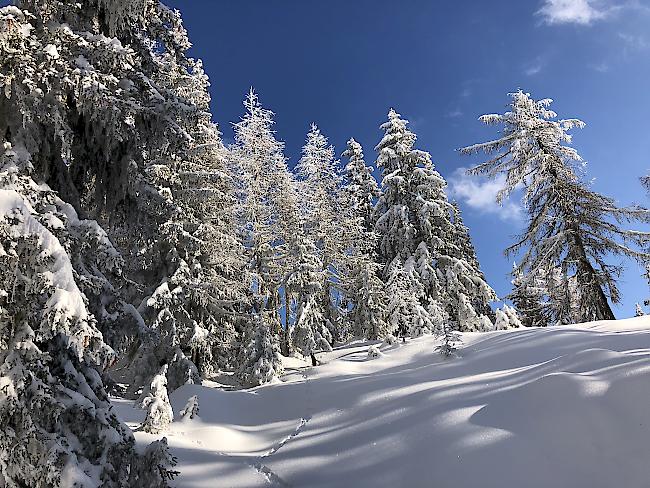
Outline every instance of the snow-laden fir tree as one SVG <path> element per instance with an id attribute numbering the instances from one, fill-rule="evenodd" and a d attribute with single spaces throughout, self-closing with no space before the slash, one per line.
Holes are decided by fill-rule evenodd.
<path id="1" fill-rule="evenodd" d="M 197 114 L 185 130 L 192 141 L 186 151 L 148 165 L 147 177 L 169 200 L 169 211 L 162 214 L 164 221 L 160 226 L 157 267 L 161 277 L 150 296 L 141 301 L 138 311 L 154 332 L 142 338 L 137 361 L 133 368 L 146 378 L 161 361 L 169 364 L 168 378 L 170 391 L 187 382 L 199 382 L 199 376 L 233 364 L 235 353 L 236 326 L 246 321 L 240 314 L 247 301 L 246 295 L 243 248 L 235 232 L 233 182 L 227 173 L 226 154 L 216 127 L 210 122 L 208 83 L 198 65 L 191 74 L 177 83 L 177 89 L 188 96 Z M 133 381 L 132 387 L 137 386 L 139 381 Z"/>
<path id="2" fill-rule="evenodd" d="M 372 340 L 382 339 L 391 332 L 387 319 L 387 306 L 385 285 L 379 277 L 380 271 L 379 265 L 370 259 L 361 259 L 355 267 L 350 284 L 351 291 L 349 294 L 353 302 L 353 308 L 349 313 L 353 336 L 365 338 Z"/>
<path id="3" fill-rule="evenodd" d="M 138 219 L 122 219 L 125 211 L 135 209 L 135 200 L 157 209 L 161 199 L 151 196 L 157 192 L 142 183 L 144 158 L 149 149 L 174 148 L 180 134 L 173 110 L 166 111 L 151 76 L 152 37 L 159 38 L 172 52 L 173 39 L 164 32 L 177 26 L 177 15 L 156 1 L 103 3 L 50 1 L 16 2 L 16 6 L 0 9 L 0 152 L 2 179 L 2 268 L 15 270 L 0 276 L 2 300 L 1 379 L 4 385 L 0 405 L 3 429 L 0 451 L 0 483 L 9 486 L 114 486 L 165 486 L 165 466 L 169 465 L 164 446 L 150 451 L 146 460 L 135 453 L 129 430 L 112 414 L 101 376 L 114 357 L 102 339 L 102 331 L 115 347 L 126 339 L 127 322 L 136 330 L 141 325 L 120 293 L 133 261 L 122 259 L 98 222 L 121 230 Z M 166 130 L 167 145 L 160 145 L 160 135 Z"/>
<path id="4" fill-rule="evenodd" d="M 579 299 L 577 293 L 577 285 L 575 276 L 570 276 L 560 267 L 555 267 L 548 269 L 539 269 L 535 272 L 524 274 L 521 269 L 514 264 L 512 274 L 515 278 L 512 280 L 513 290 L 508 296 L 521 316 L 522 324 L 528 327 L 541 327 L 549 325 L 573 324 L 572 317 L 576 316 Z"/>
<path id="5" fill-rule="evenodd" d="M 375 199 L 379 196 L 379 189 L 370 167 L 366 166 L 361 145 L 351 138 L 342 156 L 348 158 L 343 177 L 343 201 L 339 207 L 339 224 L 348 240 L 348 246 L 340 260 L 339 269 L 339 279 L 342 285 L 348 305 L 347 317 L 352 336 L 376 340 L 385 336 L 388 332 L 386 318 L 385 286 L 380 277 L 381 267 L 376 261 L 376 245 L 377 239 L 374 230 L 373 211 Z"/>
<path id="6" fill-rule="evenodd" d="M 391 263 L 386 283 L 387 305 L 387 315 L 388 333 L 402 338 L 419 336 L 433 331 L 435 326 L 431 321 L 430 315 L 420 302 L 420 298 L 423 292 L 421 285 L 415 273 L 413 260 L 409 259 L 403 266 L 398 257 Z"/>
<path id="7" fill-rule="evenodd" d="M 374 230 L 373 212 L 375 201 L 380 195 L 379 187 L 372 173 L 372 168 L 366 165 L 362 147 L 355 139 L 351 138 L 347 143 L 347 147 L 342 156 L 349 160 L 345 167 L 345 191 L 348 195 L 349 206 L 353 209 L 355 215 L 361 219 L 366 231 L 370 232 Z"/>
<path id="8" fill-rule="evenodd" d="M 475 330 L 479 324 L 484 325 L 490 319 L 482 313 L 488 310 L 487 303 L 496 298 L 494 292 L 485 281 L 482 273 L 478 267 L 473 249 L 465 228 L 458 218 L 459 212 L 448 200 L 446 193 L 446 182 L 434 168 L 429 154 L 413 148 L 417 137 L 407 128 L 408 122 L 391 108 L 388 116 L 389 120 L 380 127 L 386 132 L 383 138 L 376 148 L 378 152 L 377 166 L 382 168 L 382 194 L 375 207 L 376 229 L 379 240 L 379 261 L 385 265 L 384 276 L 385 282 L 393 260 L 398 259 L 405 263 L 414 257 L 424 292 L 420 299 L 421 304 L 429 308 L 432 301 L 437 303 L 432 309 L 441 312 L 433 319 L 439 328 L 442 324 L 442 315 L 448 315 L 455 327 L 461 330 Z"/>
<path id="9" fill-rule="evenodd" d="M 509 318 L 505 312 L 501 309 L 497 309 L 495 312 L 496 319 L 494 325 L 494 330 L 506 330 L 510 328 L 510 322 Z"/>
<path id="10" fill-rule="evenodd" d="M 456 202 L 452 202 L 453 211 L 454 239 L 458 249 L 458 257 L 468 263 L 473 273 L 477 274 L 482 282 L 487 283 L 485 276 L 480 266 L 473 243 L 470 236 L 468 227 L 464 223 L 459 206 Z M 478 287 L 481 291 L 471 294 L 473 302 L 473 307 L 481 314 L 492 318 L 493 312 L 488 302 L 496 298 L 494 292 L 486 289 L 482 285 Z"/>
<path id="11" fill-rule="evenodd" d="M 306 356 L 310 356 L 315 364 L 315 354 L 318 350 L 331 351 L 332 335 L 326 325 L 322 310 L 322 303 L 318 298 L 324 283 L 322 265 L 314 243 L 306 236 L 298 234 L 294 238 L 291 246 L 295 254 L 291 256 L 292 268 L 288 274 L 286 281 L 287 294 L 293 305 L 290 309 L 295 309 L 295 323 L 291 332 L 292 344 L 301 353 Z"/>
<path id="12" fill-rule="evenodd" d="M 164 474 L 169 466 L 164 450 L 147 462 L 136 453 L 131 432 L 114 414 L 99 373 L 115 361 L 115 353 L 103 342 L 95 317 L 88 309 L 88 300 L 76 283 L 76 273 L 65 245 L 75 242 L 85 247 L 92 245 L 94 239 L 106 237 L 89 232 L 71 237 L 75 232 L 96 230 L 96 223 L 79 221 L 74 211 L 58 199 L 53 192 L 6 167 L 0 173 L 3 182 L 0 194 L 0 269 L 13 271 L 0 273 L 0 381 L 3 386 L 0 396 L 0 421 L 3 427 L 0 437 L 0 483 L 10 487 L 68 486 L 96 486 L 127 487 L 146 479 L 153 486 L 165 486 Z"/>
<path id="13" fill-rule="evenodd" d="M 461 342 L 460 334 L 454 330 L 449 322 L 443 324 L 441 335 L 441 343 L 436 347 L 436 351 L 440 353 L 443 357 L 448 358 L 454 355 L 458 348 L 458 346 Z"/>
<path id="14" fill-rule="evenodd" d="M 265 336 L 266 330 L 255 331 L 257 326 L 270 331 L 272 342 L 277 344 L 281 328 L 279 312 L 282 304 L 280 293 L 285 287 L 283 281 L 290 263 L 287 256 L 292 252 L 288 244 L 299 231 L 299 212 L 294 179 L 288 169 L 283 152 L 283 143 L 276 139 L 273 129 L 273 112 L 262 107 L 255 92 L 251 89 L 244 102 L 246 111 L 241 121 L 234 125 L 235 143 L 231 150 L 231 163 L 241 173 L 241 203 L 239 215 L 248 264 L 249 288 L 252 295 L 252 312 L 257 318 L 249 322 L 243 333 L 243 344 L 248 345 L 253 338 Z M 284 332 L 284 348 L 288 355 L 288 342 L 289 324 L 285 321 Z"/>
<path id="15" fill-rule="evenodd" d="M 169 399 L 167 389 L 167 365 L 164 365 L 151 381 L 146 395 L 140 402 L 140 407 L 147 412 L 141 428 L 146 432 L 156 434 L 165 431 L 173 420 L 173 411 Z"/>
<path id="16" fill-rule="evenodd" d="M 510 328 L 519 328 L 523 327 L 521 320 L 518 313 L 517 313 L 516 309 L 504 303 L 503 310 L 509 321 Z"/>
<path id="17" fill-rule="evenodd" d="M 523 326 L 515 310 L 511 307 L 506 304 L 504 304 L 502 308 L 496 310 L 495 313 L 496 318 L 494 325 L 494 330 L 505 330 L 515 328 L 519 328 Z"/>
<path id="18" fill-rule="evenodd" d="M 485 115 L 480 118 L 486 124 L 502 126 L 502 137 L 496 140 L 464 148 L 463 153 L 486 152 L 491 159 L 470 170 L 470 174 L 485 175 L 492 178 L 505 174 L 505 185 L 496 198 L 500 202 L 519 186 L 523 186 L 524 195 L 523 200 L 529 215 L 527 229 L 517 242 L 507 249 L 507 253 L 523 251 L 519 267 L 524 276 L 559 269 L 564 289 L 559 303 L 551 304 L 559 316 L 568 310 L 572 323 L 615 318 L 607 299 L 619 303 L 620 297 L 616 282 L 621 267 L 606 262 L 612 256 L 624 256 L 643 261 L 650 257 L 643 248 L 650 237 L 648 233 L 623 229 L 621 224 L 647 218 L 648 211 L 639 207 L 619 208 L 612 199 L 592 191 L 589 184 L 583 181 L 584 162 L 576 150 L 570 146 L 571 138 L 568 131 L 574 128 L 582 128 L 585 123 L 576 119 L 557 120 L 557 114 L 550 109 L 551 99 L 535 100 L 521 90 L 511 95 L 510 109 L 502 115 Z M 572 279 L 576 290 L 569 290 Z"/>
<path id="19" fill-rule="evenodd" d="M 342 180 L 334 154 L 334 149 L 315 124 L 312 125 L 302 149 L 302 155 L 296 167 L 299 178 L 301 205 L 304 213 L 303 231 L 315 245 L 322 265 L 323 281 L 317 300 L 326 325 L 334 339 L 339 341 L 343 339 L 339 325 L 339 307 L 343 293 L 341 289 L 341 283 L 346 281 L 347 252 L 355 241 L 355 228 L 350 228 L 345 222 L 345 218 L 353 214 L 342 188 Z"/>
<path id="20" fill-rule="evenodd" d="M 487 332 L 493 330 L 493 325 L 488 317 L 477 312 L 472 303 L 469 297 L 461 292 L 457 294 L 458 299 L 457 304 L 457 315 L 459 323 L 463 324 L 463 331 L 476 332 Z"/>
<path id="21" fill-rule="evenodd" d="M 219 344 L 188 341 L 188 337 L 212 339 L 211 329 L 232 337 L 232 324 L 224 319 L 233 309 L 229 302 L 222 308 L 224 290 L 237 290 L 236 278 L 230 287 L 219 287 L 224 278 L 233 278 L 222 272 L 237 253 L 212 254 L 205 244 L 223 236 L 222 250 L 237 248 L 230 227 L 214 220 L 215 212 L 227 209 L 222 197 L 228 185 L 215 164 L 215 153 L 196 149 L 216 145 L 219 135 L 211 124 L 208 109 L 207 81 L 200 62 L 186 56 L 190 44 L 178 13 L 153 0 L 109 2 L 68 2 L 50 0 L 42 2 L 17 2 L 29 12 L 12 11 L 19 19 L 11 19 L 6 30 L 7 52 L 2 54 L 0 113 L 0 133 L 15 147 L 23 147 L 31 156 L 35 180 L 45 182 L 82 216 L 94 218 L 108 233 L 124 259 L 123 275 L 104 289 L 103 295 L 114 295 L 109 301 L 93 297 L 89 304 L 98 319 L 98 326 L 120 352 L 132 347 L 140 360 L 160 345 L 147 343 L 159 335 L 149 330 L 160 311 L 138 306 L 158 288 L 176 276 L 177 299 L 171 311 L 186 349 L 182 353 L 195 363 L 211 363 L 214 350 L 225 349 Z M 160 356 L 178 355 L 174 347 L 162 347 L 142 371 L 143 385 L 156 371 Z M 18 26 L 29 21 L 31 29 Z M 211 213 L 198 215 L 208 208 Z"/>
<path id="22" fill-rule="evenodd" d="M 252 318 L 254 326 L 252 330 L 253 335 L 243 347 L 240 353 L 239 362 L 237 369 L 237 375 L 242 384 L 249 387 L 256 386 L 270 382 L 282 375 L 283 371 L 278 341 L 273 332 L 267 325 L 270 321 L 258 316 Z"/>

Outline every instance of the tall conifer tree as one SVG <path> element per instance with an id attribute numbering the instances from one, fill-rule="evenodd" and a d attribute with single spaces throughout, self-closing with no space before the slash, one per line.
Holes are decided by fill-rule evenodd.
<path id="1" fill-rule="evenodd" d="M 507 253 L 523 251 L 519 269 L 527 282 L 541 273 L 555 281 L 550 291 L 553 310 L 559 321 L 581 322 L 615 318 L 607 299 L 618 304 L 620 297 L 616 281 L 621 268 L 607 262 L 612 255 L 628 257 L 645 262 L 650 256 L 645 250 L 650 233 L 622 229 L 622 224 L 648 218 L 648 211 L 640 207 L 619 208 L 612 199 L 594 192 L 582 179 L 585 163 L 575 149 L 569 145 L 573 141 L 568 130 L 584 127 L 585 123 L 576 119 L 557 120 L 557 114 L 550 109 L 551 99 L 535 100 L 521 90 L 510 95 L 512 99 L 507 113 L 481 116 L 481 120 L 486 124 L 503 126 L 502 138 L 465 148 L 463 152 L 468 154 L 482 152 L 489 154 L 491 159 L 470 170 L 470 174 L 485 175 L 491 178 L 504 174 L 507 181 L 496 199 L 500 202 L 519 186 L 524 187 L 524 203 L 529 215 L 527 228 L 515 244 L 507 249 Z"/>

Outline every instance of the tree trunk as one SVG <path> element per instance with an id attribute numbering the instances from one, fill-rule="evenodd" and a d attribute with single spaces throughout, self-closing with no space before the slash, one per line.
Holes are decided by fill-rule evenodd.
<path id="1" fill-rule="evenodd" d="M 584 303 L 580 303 L 580 314 L 579 321 L 605 320 L 615 320 L 615 318 L 596 272 L 589 260 L 580 233 L 580 229 L 575 219 L 575 215 L 567 215 L 566 212 L 564 218 L 568 220 L 572 238 L 569 243 L 570 251 L 572 251 L 573 257 L 577 261 L 576 278 L 580 291 L 585 290 L 589 296 L 593 298 L 593 310 L 587 310 L 585 314 Z M 548 150 L 539 138 L 537 138 L 537 143 L 540 149 L 547 155 L 551 155 L 554 153 Z M 550 167 L 549 172 L 553 178 L 557 178 L 557 173 L 553 167 Z"/>
<path id="2" fill-rule="evenodd" d="M 287 358 L 290 354 L 290 345 L 289 322 L 290 308 L 289 297 L 286 291 L 286 288 L 283 288 L 283 295 L 285 311 L 284 325 L 282 338 L 281 345 L 281 353 Z"/>
<path id="3" fill-rule="evenodd" d="M 589 260 L 586 253 L 577 225 L 573 225 L 572 232 L 575 257 L 577 261 L 576 280 L 581 293 L 581 299 L 584 299 L 583 289 L 594 306 L 584 309 L 584 303 L 580 303 L 580 321 L 609 320 L 615 320 L 615 317 L 604 292 L 602 286 L 599 282 L 598 275 Z"/>

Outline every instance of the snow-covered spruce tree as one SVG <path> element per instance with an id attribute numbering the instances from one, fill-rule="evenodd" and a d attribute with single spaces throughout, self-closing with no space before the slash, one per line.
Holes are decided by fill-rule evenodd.
<path id="1" fill-rule="evenodd" d="M 640 304 L 636 302 L 635 307 L 635 317 L 637 317 L 644 316 L 645 314 Z"/>
<path id="2" fill-rule="evenodd" d="M 366 231 L 370 232 L 374 231 L 373 212 L 375 201 L 380 195 L 379 187 L 372 173 L 372 168 L 366 165 L 362 147 L 357 141 L 352 138 L 347 142 L 347 148 L 341 155 L 349 160 L 345 167 L 345 191 L 348 195 L 349 206 L 354 210 L 354 214 L 360 218 Z"/>
<path id="3" fill-rule="evenodd" d="M 561 268 L 556 266 L 548 270 L 544 269 L 539 269 L 534 272 L 523 273 L 522 269 L 514 264 L 512 273 L 514 277 L 512 281 L 513 291 L 506 297 L 511 300 L 521 316 L 522 324 L 528 327 L 541 327 L 551 325 L 572 324 L 572 319 L 577 313 L 576 308 L 579 304 L 576 280 L 575 276 L 570 276 Z"/>
<path id="4" fill-rule="evenodd" d="M 545 277 L 541 273 L 524 275 L 517 265 L 513 264 L 512 278 L 513 291 L 506 297 L 512 301 L 521 319 L 522 325 L 526 327 L 542 327 L 548 325 L 548 318 L 545 312 L 548 304 L 548 290 L 545 281 Z"/>
<path id="5" fill-rule="evenodd" d="M 217 130 L 210 120 L 208 82 L 199 64 L 194 66 L 192 72 L 175 83 L 177 90 L 188 98 L 188 102 L 197 113 L 185 129 L 192 141 L 186 151 L 154 162 L 147 167 L 147 176 L 160 192 L 168 196 L 170 205 L 161 225 L 158 246 L 160 279 L 150 296 L 141 302 L 138 311 L 146 321 L 152 324 L 154 341 L 142 340 L 134 368 L 146 379 L 162 361 L 169 364 L 168 377 L 170 391 L 187 382 L 197 383 L 201 377 L 220 368 L 234 366 L 236 351 L 236 327 L 247 321 L 243 314 L 247 300 L 242 246 L 235 231 L 233 181 L 227 172 L 226 153 Z M 139 384 L 134 380 L 132 387 Z"/>
<path id="6" fill-rule="evenodd" d="M 351 138 L 342 156 L 349 158 L 343 176 L 343 190 L 341 194 L 343 201 L 339 208 L 339 225 L 348 241 L 348 247 L 340 258 L 338 269 L 340 282 L 347 302 L 347 317 L 351 335 L 375 340 L 387 336 L 385 287 L 380 278 L 381 267 L 376 261 L 376 237 L 373 218 L 374 201 L 379 195 L 378 186 L 370 167 L 366 166 L 361 145 Z"/>
<path id="7" fill-rule="evenodd" d="M 302 156 L 296 167 L 299 178 L 301 205 L 304 211 L 303 230 L 308 238 L 315 244 L 322 266 L 324 280 L 317 299 L 327 327 L 335 341 L 343 339 L 339 325 L 340 303 L 344 295 L 340 285 L 346 281 L 346 265 L 348 261 L 347 251 L 357 242 L 359 221 L 351 226 L 345 220 L 354 216 L 342 188 L 342 178 L 339 173 L 338 164 L 334 157 L 334 149 L 315 124 L 312 125 L 302 149 Z"/>
<path id="8" fill-rule="evenodd" d="M 454 236 L 454 241 L 457 245 L 459 254 L 457 257 L 467 262 L 472 270 L 472 273 L 477 275 L 485 283 L 487 283 L 485 276 L 481 269 L 475 249 L 470 236 L 468 227 L 464 223 L 459 206 L 456 202 L 452 202 L 453 212 Z M 477 312 L 491 318 L 493 317 L 493 312 L 488 302 L 496 298 L 494 291 L 485 289 L 482 285 L 478 287 L 480 291 L 471 295 L 472 303 Z"/>
<path id="9" fill-rule="evenodd" d="M 144 479 L 152 486 L 166 486 L 167 461 L 164 449 L 147 461 L 135 453 L 132 433 L 115 417 L 98 372 L 115 360 L 113 352 L 103 341 L 94 317 L 88 310 L 88 301 L 75 282 L 77 277 L 68 253 L 55 233 L 62 236 L 67 234 L 64 224 L 53 212 L 38 214 L 30 202 L 14 189 L 0 189 L 0 269 L 13 271 L 0 273 L 0 381 L 3 385 L 0 395 L 0 482 L 7 487 L 92 486 L 123 487 L 139 485 Z M 42 204 L 49 196 L 54 211 L 57 201 L 52 192 L 43 191 Z"/>
<path id="10" fill-rule="evenodd" d="M 293 238 L 291 248 L 295 251 L 290 260 L 293 265 L 285 279 L 287 295 L 294 305 L 289 309 L 295 309 L 295 323 L 291 333 L 292 344 L 305 356 L 310 356 L 315 364 L 315 353 L 319 350 L 329 351 L 333 342 L 330 330 L 326 326 L 322 311 L 322 303 L 319 299 L 324 280 L 322 266 L 317 250 L 313 242 L 306 236 L 299 234 Z"/>
<path id="11" fill-rule="evenodd" d="M 510 307 L 505 303 L 502 308 L 495 310 L 496 319 L 494 325 L 494 330 L 505 330 L 513 328 L 518 328 L 522 327 L 522 325 L 515 310 L 511 307 Z"/>
<path id="12" fill-rule="evenodd" d="M 460 334 L 454 330 L 449 322 L 444 323 L 440 334 L 441 338 L 441 344 L 436 347 L 436 351 L 440 353 L 443 357 L 448 358 L 454 355 L 458 348 L 458 346 L 461 342 Z"/>
<path id="13" fill-rule="evenodd" d="M 267 325 L 269 321 L 256 315 L 253 319 L 253 336 L 248 343 L 243 345 L 238 364 L 237 375 L 242 384 L 248 387 L 256 386 L 270 382 L 282 375 L 283 371 L 282 363 L 280 357 L 279 345 L 273 331 Z"/>
<path id="14" fill-rule="evenodd" d="M 505 312 L 498 308 L 495 312 L 496 319 L 495 317 L 494 330 L 505 330 L 509 329 L 509 319 Z"/>
<path id="15" fill-rule="evenodd" d="M 204 256 L 192 256 L 207 225 L 196 226 L 198 221 L 182 209 L 198 208 L 192 198 L 204 198 L 206 188 L 214 185 L 217 171 L 211 167 L 214 159 L 196 148 L 219 137 L 209 126 L 207 82 L 200 63 L 185 55 L 190 45 L 179 15 L 156 0 L 109 2 L 86 1 L 74 3 L 51 0 L 43 2 L 17 2 L 27 10 L 19 22 L 28 22 L 32 28 L 20 28 L 13 18 L 7 39 L 13 44 L 2 57 L 1 84 L 5 87 L 0 102 L 1 132 L 16 147 L 23 146 L 31 155 L 35 180 L 46 182 L 82 216 L 95 218 L 108 233 L 124 259 L 123 280 L 113 287 L 121 295 L 112 302 L 105 317 L 93 308 L 104 306 L 102 301 L 88 303 L 97 317 L 99 329 L 110 338 L 121 338 L 122 344 L 113 344 L 121 351 L 130 345 L 151 348 L 147 341 L 157 336 L 147 330 L 159 311 L 133 308 L 159 286 L 172 278 L 184 259 L 196 283 L 209 283 L 196 266 L 208 264 Z M 175 305 L 192 312 L 199 327 L 208 330 L 215 324 L 202 324 L 204 313 L 193 313 L 199 300 L 196 286 L 182 286 Z M 157 369 L 159 360 L 152 360 L 150 369 L 142 371 L 142 385 Z M 194 341 L 183 354 L 200 363 Z M 215 209 L 218 198 L 213 192 L 206 208 Z M 197 219 L 210 223 L 213 214 Z M 193 186 L 190 199 L 182 192 Z M 171 314 L 176 317 L 185 313 L 179 309 Z M 147 351 L 139 350 L 138 359 Z"/>
<path id="16" fill-rule="evenodd" d="M 463 324 L 463 330 L 471 332 L 485 332 L 493 330 L 493 324 L 487 316 L 479 314 L 475 309 L 469 297 L 462 293 L 458 293 L 457 311 L 458 321 L 459 323 Z"/>
<path id="17" fill-rule="evenodd" d="M 472 243 L 464 242 L 459 246 L 459 240 L 468 238 L 462 222 L 456 219 L 458 212 L 448 200 L 446 193 L 446 182 L 434 168 L 429 153 L 414 149 L 416 135 L 407 128 L 408 122 L 391 108 L 388 121 L 381 126 L 386 133 L 376 148 L 378 152 L 377 166 L 383 169 L 382 192 L 375 209 L 376 229 L 379 240 L 379 261 L 385 265 L 384 276 L 385 282 L 393 260 L 398 259 L 405 263 L 413 257 L 416 262 L 423 290 L 420 303 L 430 309 L 430 302 L 436 302 L 434 309 L 448 314 L 455 327 L 464 330 L 475 329 L 477 323 L 485 324 L 481 311 L 486 309 L 488 302 L 496 298 L 494 292 L 487 284 L 476 262 L 475 254 L 469 252 Z M 470 313 L 467 303 L 474 309 L 474 304 L 481 304 L 478 312 Z M 441 326 L 441 316 L 435 318 L 437 327 Z"/>
<path id="18" fill-rule="evenodd" d="M 372 340 L 382 339 L 390 333 L 387 316 L 386 287 L 379 277 L 380 271 L 379 265 L 370 259 L 360 259 L 353 270 L 349 294 L 353 303 L 353 309 L 349 312 L 353 336 L 366 338 Z"/>
<path id="19" fill-rule="evenodd" d="M 252 295 L 251 313 L 258 318 L 249 322 L 242 332 L 242 344 L 247 345 L 270 332 L 272 341 L 277 345 L 281 328 L 279 311 L 282 304 L 280 291 L 287 288 L 283 282 L 291 263 L 287 257 L 291 252 L 288 244 L 299 231 L 299 213 L 294 179 L 288 169 L 283 152 L 283 144 L 275 138 L 273 127 L 273 112 L 262 107 L 255 92 L 251 89 L 244 102 L 246 111 L 241 121 L 234 125 L 236 143 L 231 149 L 231 163 L 240 173 L 239 185 L 241 189 L 239 221 L 243 230 L 243 237 L 246 253 L 249 280 L 247 285 Z M 285 321 L 283 336 L 284 353 L 289 354 L 289 324 Z M 239 370 L 245 380 L 254 372 Z M 288 302 L 285 298 L 284 303 L 286 308 Z M 256 327 L 263 328 L 257 332 Z"/>
<path id="20" fill-rule="evenodd" d="M 415 337 L 434 331 L 435 325 L 431 321 L 430 315 L 420 303 L 420 299 L 423 293 L 422 287 L 415 272 L 413 260 L 409 259 L 403 266 L 398 257 L 391 262 L 386 284 L 388 333 L 402 338 L 409 337 Z"/>
<path id="21" fill-rule="evenodd" d="M 140 402 L 140 407 L 147 411 L 145 419 L 142 425 L 142 429 L 146 432 L 156 434 L 160 433 L 166 430 L 169 425 L 173 420 L 173 411 L 169 399 L 167 389 L 167 365 L 164 365 L 151 381 L 146 395 Z"/>
<path id="22" fill-rule="evenodd" d="M 523 326 L 520 318 L 518 313 L 517 313 L 516 309 L 506 304 L 505 303 L 502 310 L 508 318 L 509 322 L 511 328 L 522 328 Z"/>
<path id="23" fill-rule="evenodd" d="M 236 327 L 246 322 L 245 307 L 247 301 L 244 277 L 243 247 L 235 234 L 232 182 L 225 170 L 225 152 L 215 127 L 208 121 L 209 113 L 205 112 L 203 131 L 196 134 L 196 145 L 182 160 L 170 166 L 160 165 L 156 178 L 158 185 L 168 185 L 176 208 L 160 228 L 162 240 L 161 257 L 166 266 L 162 279 L 150 295 L 141 302 L 138 311 L 151 326 L 151 333 L 141 341 L 133 367 L 138 375 L 132 383 L 132 388 L 141 384 L 162 361 L 168 364 L 169 389 L 173 390 L 185 383 L 197 383 L 202 375 L 210 374 L 218 368 L 234 366 L 236 353 Z"/>
<path id="24" fill-rule="evenodd" d="M 143 106 L 122 88 L 138 75 L 136 55 L 121 43 L 127 36 L 121 22 L 135 27 L 163 12 L 156 1 L 134 10 L 132 2 L 124 2 L 116 9 L 91 2 L 17 2 L 17 6 L 0 9 L 0 154 L 2 161 L 2 191 L 7 205 L 0 213 L 3 224 L 3 269 L 14 269 L 16 273 L 2 273 L 3 319 L 0 324 L 11 325 L 2 331 L 0 376 L 6 384 L 2 394 L 3 438 L 1 442 L 0 481 L 8 486 L 116 486 L 165 485 L 165 449 L 156 449 L 146 460 L 136 455 L 129 430 L 113 415 L 99 374 L 112 360 L 100 331 L 112 342 L 122 340 L 117 328 L 124 319 L 124 306 L 114 285 L 123 271 L 121 259 L 97 222 L 77 217 L 91 215 L 103 221 L 124 194 L 125 172 L 130 167 L 127 153 L 137 154 L 150 139 L 134 130 L 132 115 Z M 164 116 L 154 110 L 158 103 L 144 117 L 163 122 Z M 117 35 L 109 43 L 108 32 Z"/>
<path id="25" fill-rule="evenodd" d="M 485 152 L 491 155 L 489 160 L 470 170 L 470 174 L 483 175 L 493 178 L 504 173 L 507 182 L 496 198 L 501 201 L 520 185 L 524 186 L 524 200 L 529 216 L 527 229 L 517 242 L 506 250 L 508 254 L 524 250 L 519 266 L 524 275 L 554 268 L 561 268 L 568 295 L 569 277 L 575 280 L 577 304 L 570 320 L 577 322 L 615 318 L 607 299 L 616 304 L 621 299 L 615 281 L 621 267 L 606 263 L 610 255 L 630 257 L 642 261 L 650 257 L 643 249 L 650 234 L 623 229 L 621 224 L 647 218 L 648 211 L 639 207 L 618 208 L 612 199 L 594 192 L 580 178 L 585 163 L 571 144 L 570 129 L 585 126 L 582 121 L 575 119 L 556 120 L 557 114 L 549 109 L 551 99 L 535 100 L 521 90 L 513 94 L 509 111 L 502 115 L 485 115 L 480 118 L 486 124 L 503 126 L 502 137 L 496 140 L 464 148 L 463 153 Z"/>

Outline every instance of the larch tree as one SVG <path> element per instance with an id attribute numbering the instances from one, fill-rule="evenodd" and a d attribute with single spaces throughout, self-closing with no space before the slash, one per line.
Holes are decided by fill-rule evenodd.
<path id="1" fill-rule="evenodd" d="M 461 151 L 467 154 L 484 152 L 490 155 L 490 159 L 470 170 L 470 174 L 494 177 L 505 174 L 505 185 L 496 197 L 499 203 L 521 185 L 524 193 L 523 201 L 529 214 L 527 228 L 517 242 L 506 250 L 508 254 L 523 251 L 519 267 L 522 275 L 554 272 L 559 269 L 561 289 L 555 289 L 553 307 L 557 315 L 569 314 L 572 323 L 615 318 L 608 301 L 619 303 L 620 295 L 616 283 L 621 267 L 607 263 L 612 256 L 623 256 L 645 262 L 650 257 L 645 249 L 650 233 L 623 229 L 622 224 L 648 218 L 648 211 L 638 206 L 623 208 L 617 206 L 613 199 L 594 192 L 582 177 L 585 163 L 576 150 L 568 144 L 573 142 L 568 130 L 584 127 L 585 123 L 576 119 L 557 120 L 557 114 L 550 109 L 551 99 L 535 100 L 521 90 L 513 94 L 508 112 L 501 114 L 485 115 L 480 118 L 486 124 L 502 126 L 502 138 L 467 147 Z"/>
<path id="2" fill-rule="evenodd" d="M 650 263 L 647 263 L 644 267 L 644 272 L 641 276 L 645 279 L 648 286 L 650 289 Z M 646 306 L 650 306 L 650 298 L 644 300 L 643 303 Z"/>
<path id="3" fill-rule="evenodd" d="M 299 212 L 294 180 L 286 165 L 282 143 L 276 139 L 273 129 L 273 112 L 262 107 L 255 92 L 251 89 L 244 103 L 246 111 L 241 121 L 235 124 L 235 144 L 231 150 L 232 163 L 240 172 L 242 192 L 240 218 L 248 263 L 249 289 L 252 296 L 251 311 L 253 318 L 242 332 L 243 358 L 254 370 L 238 369 L 241 380 L 250 383 L 251 378 L 265 378 L 270 380 L 269 376 L 253 373 L 259 358 L 252 362 L 252 358 L 264 354 L 264 361 L 269 367 L 268 371 L 281 372 L 274 354 L 278 347 L 282 326 L 280 322 L 281 291 L 286 289 L 285 276 L 288 271 L 291 239 L 299 232 Z M 288 354 L 289 323 L 284 321 L 284 348 Z"/>
<path id="4" fill-rule="evenodd" d="M 342 205 L 345 201 L 342 190 L 342 180 L 334 154 L 334 149 L 314 123 L 311 128 L 307 135 L 306 142 L 302 149 L 302 156 L 296 166 L 299 182 L 302 209 L 304 213 L 303 232 L 315 245 L 321 261 L 324 281 L 318 298 L 325 323 L 334 340 L 342 340 L 340 323 L 341 313 L 339 307 L 343 295 L 341 284 L 345 279 L 346 252 L 354 238 L 354 234 L 347 233 L 344 219 L 348 214 Z"/>

